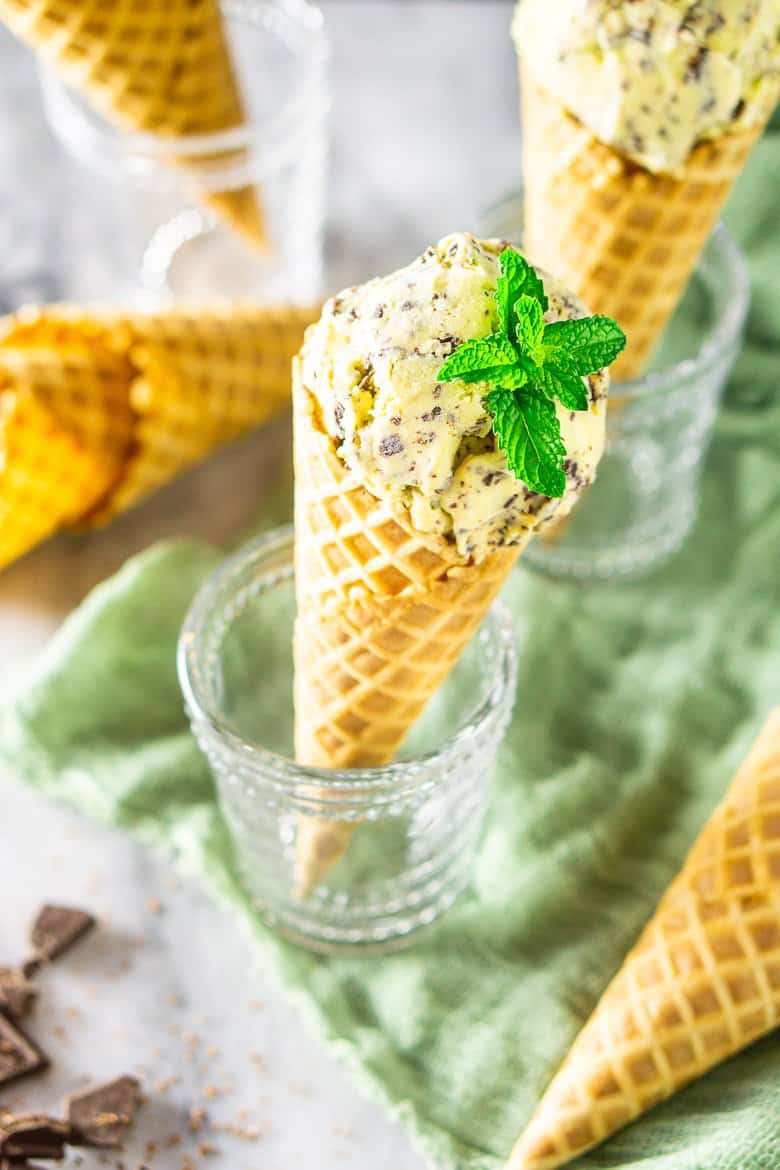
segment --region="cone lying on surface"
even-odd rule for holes
[[[525,208],[524,246],[534,262],[554,272],[565,284],[579,294],[592,311],[614,317],[627,334],[628,345],[613,367],[613,379],[625,380],[639,375],[682,295],[732,187],[763,127],[727,134],[695,147],[680,178],[650,173],[600,141],[551,96],[546,93],[523,66],[521,74]]]
[[[301,344],[305,327],[319,311],[291,308],[226,308],[168,312],[154,315],[99,315],[57,306],[41,310],[27,310],[5,320],[0,338],[0,566],[7,563],[58,528],[78,522],[103,522],[125,509],[217,447],[260,424],[285,408],[290,398],[290,360]]]
[[[64,80],[85,96],[100,112],[126,130],[173,138],[215,134],[244,124],[241,98],[230,58],[218,0],[168,0],[151,4],[128,0],[114,4],[99,0],[0,0],[0,16],[10,29],[58,71]],[[195,160],[182,157],[168,160],[190,168],[199,197],[254,246],[265,246],[262,214],[254,187],[243,185],[227,190],[212,190],[207,171],[240,166],[244,156],[239,150]]]
[[[601,1141],[657,1103],[780,1025],[780,708],[776,708],[736,776],[731,789],[703,829],[683,867],[572,1048],[510,1158],[509,1170],[553,1170]]]
[[[320,421],[315,401],[302,383],[298,359],[293,368],[295,447],[295,526],[297,617],[295,641],[295,709],[296,759],[303,765],[332,769],[381,766],[391,761],[418,716],[454,665],[495,599],[520,551],[519,547],[499,551],[478,565],[464,565],[456,551],[440,538],[415,531],[406,512],[396,512],[353,480]],[[305,817],[298,826],[296,885],[302,897],[311,891],[347,850],[354,823]]]
[[[54,416],[27,391],[11,393],[0,391],[0,567],[10,562],[61,527],[75,521],[109,490],[117,472],[111,461],[102,459],[99,453],[84,446],[73,432],[58,425]]]
[[[119,484],[94,519],[101,522],[129,507],[216,448],[235,439],[288,408],[290,399],[290,363],[300,346],[306,326],[319,315],[319,308],[273,307],[248,308],[234,307],[207,311],[183,310],[148,316],[135,316],[129,321],[130,353],[135,373],[128,392],[135,418],[134,448]]]

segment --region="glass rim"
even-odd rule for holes
[[[745,256],[728,228],[721,220],[716,225],[702,250],[702,256],[707,248],[714,247],[727,267],[732,286],[724,309],[720,312],[698,349],[690,355],[662,368],[623,382],[610,382],[609,399],[630,398],[634,400],[678,389],[681,385],[700,376],[721,364],[728,349],[737,342],[745,322],[750,302],[750,276]],[[489,206],[480,218],[489,225],[513,204],[522,199],[523,189],[522,183],[516,190]],[[701,255],[694,271],[698,270],[701,260]]]
[[[298,764],[293,759],[242,736],[215,712],[197,681],[197,663],[204,633],[217,602],[231,583],[236,581],[249,565],[262,563],[263,558],[289,547],[291,552],[288,568],[268,571],[267,588],[293,577],[293,524],[288,524],[252,539],[223,561],[202,583],[194,597],[183,622],[177,646],[177,669],[180,687],[192,722],[208,729],[231,756],[265,774],[271,782],[292,791],[301,800],[300,786],[307,786],[346,797],[351,789],[359,789],[364,793],[409,784],[411,770],[415,773],[412,783],[420,784],[420,770],[434,770],[451,763],[466,743],[472,742],[501,722],[506,699],[514,695],[516,652],[513,623],[508,607],[500,600],[493,603],[481,628],[490,630],[496,649],[495,676],[489,685],[488,693],[464,715],[459,726],[435,748],[411,758],[376,767],[331,769]]]
[[[79,134],[81,146],[75,148],[77,155],[92,166],[105,168],[116,157],[126,161],[163,162],[173,157],[186,163],[206,159],[211,161],[198,177],[210,190],[232,185],[248,172],[259,178],[283,165],[299,146],[294,127],[303,123],[309,105],[311,84],[317,81],[328,60],[329,50],[323,10],[310,0],[220,0],[226,21],[262,29],[262,24],[251,16],[253,6],[270,9],[278,19],[291,21],[304,34],[305,44],[299,55],[305,63],[302,76],[297,78],[287,99],[270,117],[262,130],[254,128],[250,120],[240,125],[212,133],[177,136],[164,136],[145,131],[126,130],[89,105],[43,61],[38,66],[39,79],[50,123],[68,149],[74,149],[74,134]]]

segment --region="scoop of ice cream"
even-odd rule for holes
[[[518,0],[512,32],[524,65],[539,85],[556,98],[600,139],[651,171],[678,173],[694,146],[702,139],[764,123],[780,96],[780,0],[553,0]]]
[[[397,507],[409,508],[415,528],[424,533],[437,533],[454,542],[464,558],[482,559],[493,549],[525,542],[531,531],[567,513],[593,477],[603,449],[608,375],[604,370],[587,378],[590,409],[576,413],[557,407],[567,458],[565,495],[557,500],[533,492],[509,471],[504,454],[498,450],[484,399],[491,386],[485,383],[441,382],[436,377],[444,361],[465,339],[487,337],[499,326],[495,292],[503,241],[478,241],[466,233],[446,237],[403,270],[341,293],[326,304],[320,321],[309,329],[302,353],[302,381],[319,403],[323,421],[347,467],[368,490]],[[573,294],[542,272],[548,305],[547,322],[586,316],[587,310]]]

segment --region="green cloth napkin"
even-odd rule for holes
[[[731,383],[706,472],[700,520],[687,546],[668,566],[636,584],[584,586],[546,581],[520,569],[507,587],[521,653],[516,713],[501,753],[497,787],[471,892],[410,951],[377,958],[312,956],[279,941],[259,923],[240,887],[207,768],[187,730],[175,674],[174,650],[179,626],[193,593],[220,554],[196,543],[167,543],[137,558],[90,596],[49,645],[31,682],[1,714],[0,752],[21,778],[101,819],[140,833],[203,877],[252,933],[260,954],[367,1088],[407,1123],[432,1161],[459,1170],[495,1169],[505,1158],[561,1058],[675,872],[780,692],[780,475],[780,409],[776,386],[780,368],[780,234],[777,229],[776,179],[780,171],[780,132],[760,144],[731,206],[730,223],[750,253],[755,296],[747,345]],[[580,1167],[655,1170],[776,1170],[780,1165],[780,1037],[775,1035],[728,1063],[575,1164]]]

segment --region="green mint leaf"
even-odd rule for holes
[[[572,373],[586,376],[612,363],[626,345],[626,338],[619,326],[608,316],[592,316],[580,319],[556,322],[545,327],[543,341],[544,361],[560,367],[564,367]]]
[[[541,394],[525,389],[516,392],[502,388],[493,390],[487,395],[487,403],[493,417],[493,427],[500,449],[505,452],[509,469],[533,491],[554,498],[563,497],[567,486],[563,463],[566,453],[554,404]]]
[[[449,381],[460,379],[469,383],[511,378],[514,370],[520,371],[519,362],[517,353],[509,340],[500,334],[495,334],[490,337],[465,341],[444,363],[436,375],[439,381]]]
[[[521,255],[512,248],[506,248],[499,256],[500,275],[497,281],[495,294],[498,307],[500,328],[507,337],[511,337],[513,330],[513,317],[516,304],[523,295],[531,296],[540,304],[543,311],[549,307],[542,282],[535,271]]]
[[[566,409],[576,411],[585,411],[589,409],[589,398],[587,388],[581,376],[564,367],[545,364],[529,373],[528,381],[543,392],[550,399],[557,398]]]
[[[531,359],[535,366],[544,360],[542,341],[545,328],[542,308],[538,301],[529,295],[523,294],[519,299],[515,307],[517,323],[516,330],[516,336],[523,355]]]

